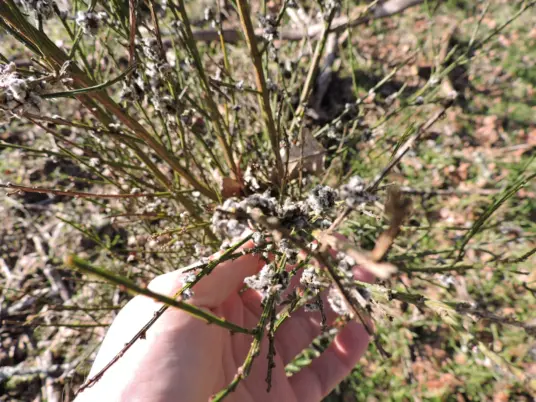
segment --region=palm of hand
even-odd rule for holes
[[[169,308],[147,332],[145,339],[138,340],[103,376],[94,386],[82,392],[76,401],[113,400],[138,401],[205,401],[230,383],[243,363],[252,342],[252,336],[243,334],[231,334],[226,329],[206,323],[180,310]],[[275,367],[272,371],[271,389],[268,394],[266,381],[268,342],[264,338],[259,356],[258,355],[248,376],[227,399],[233,401],[318,401],[349,373],[365,350],[368,343],[368,337],[363,327],[356,323],[350,323],[340,332],[327,350],[309,366],[292,377],[286,377],[285,366],[320,334],[320,313],[298,311],[280,327],[275,336]],[[222,263],[208,276],[195,285],[192,303],[245,328],[255,328],[262,310],[260,294],[252,290],[239,293],[244,277],[255,274],[264,263],[256,256],[247,255],[236,260]],[[101,370],[150,319],[161,305],[146,297],[138,296],[129,302],[120,312],[107,334],[90,373],[90,378]],[[153,291],[170,295],[182,286],[182,276],[175,271],[155,279],[149,286]],[[356,277],[362,280],[371,280],[361,270],[355,270]],[[336,316],[325,303],[328,323]]]

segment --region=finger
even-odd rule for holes
[[[234,292],[240,289],[243,285],[244,278],[255,274],[261,269],[264,263],[258,254],[246,254],[234,260],[229,260],[217,265],[210,274],[204,277],[192,287],[193,295],[189,302],[196,305],[211,308],[217,307],[222,303]],[[184,274],[179,271],[174,271],[155,278],[149,285],[150,289],[156,292],[171,295],[175,293],[184,286]],[[247,250],[253,248],[255,243],[249,241],[239,248],[239,250]]]
[[[351,322],[345,327],[340,332],[325,352],[308,366],[290,378],[290,383],[298,400],[308,401],[309,400],[319,400],[329,394],[329,392],[349,374],[366,350],[369,342],[369,337],[365,329],[362,325],[355,322]]]
[[[306,348],[309,347],[313,340],[321,334],[322,330],[322,314],[318,311],[306,311],[305,308],[300,308],[295,312],[284,322],[276,333],[276,342],[278,342],[278,350],[285,364],[289,363]],[[325,316],[327,326],[331,325],[339,315],[333,311],[327,298],[327,291],[323,291],[321,295]],[[355,266],[354,271],[354,277],[358,280],[365,282],[371,282],[375,278],[367,271]]]

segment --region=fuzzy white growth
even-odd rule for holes
[[[92,167],[96,167],[100,165],[100,159],[95,157],[96,158],[90,158],[89,163],[90,166]]]
[[[320,305],[317,300],[316,302],[306,303],[304,306],[304,311],[307,312],[312,312],[319,311],[320,309]]]
[[[245,278],[244,283],[251,288],[256,290],[260,290],[270,285],[271,285],[272,280],[275,275],[275,270],[273,264],[266,264],[257,275],[250,276]]]
[[[203,256],[207,254],[210,250],[208,248],[201,244],[198,243],[194,245],[194,252],[196,256]]]
[[[188,300],[192,298],[194,294],[194,292],[190,289],[186,289],[181,293],[182,300]]]
[[[276,222],[283,228],[294,230],[313,228],[328,228],[331,224],[330,220],[320,219],[312,219],[311,210],[318,215],[327,213],[335,204],[336,192],[328,186],[317,186],[310,195],[306,202],[300,201],[292,201],[288,197],[282,205],[269,192],[252,194],[243,200],[232,198],[226,200],[223,205],[217,208],[212,218],[212,230],[225,238],[235,239],[240,236],[248,226],[247,222],[254,210],[260,210],[264,216],[276,218]],[[288,253],[283,249],[291,250],[287,243],[283,243],[282,251],[286,253],[290,263],[294,263],[297,256],[296,252]]]
[[[160,210],[163,205],[162,199],[158,198],[156,200],[145,205],[144,210],[144,212],[149,213],[156,212]]]
[[[312,190],[307,199],[307,203],[312,210],[313,210],[315,214],[320,215],[330,210],[335,205],[336,195],[335,191],[331,188],[327,186],[318,185]]]
[[[10,82],[8,87],[12,94],[14,99],[19,102],[23,102],[27,96],[27,93],[28,87],[25,81],[21,79],[17,78],[12,78]]]
[[[240,91],[242,91],[244,88],[244,82],[245,81],[241,80],[239,81],[235,84],[235,88]]]
[[[141,87],[139,86],[137,81],[134,80],[128,84],[123,82],[121,90],[119,96],[121,101],[132,102],[141,100],[144,98],[143,81]]]
[[[143,44],[142,48],[143,52],[148,59],[154,61],[159,61],[161,60],[158,43],[156,38],[152,37],[146,37],[142,39]]]
[[[45,20],[49,19],[53,16],[54,12],[53,4],[54,6],[54,1],[50,0],[20,0],[20,2],[28,12],[34,12],[36,17]]]
[[[327,219],[324,219],[317,221],[317,225],[322,229],[324,230],[329,228],[332,224],[333,223],[331,220]]]
[[[438,279],[442,286],[448,287],[455,286],[456,284],[456,280],[454,276],[450,275],[446,274],[448,275],[439,275]]]
[[[308,207],[306,203],[302,202],[293,202],[286,198],[284,205],[277,210],[277,215],[283,226],[290,229],[301,229],[306,228],[310,225],[308,213]]]
[[[196,281],[197,276],[194,272],[190,272],[185,275],[183,279],[183,282],[185,286],[193,283]],[[190,293],[188,298],[190,298],[193,294],[194,293],[190,290],[192,289],[187,289],[182,293],[183,299],[184,297],[186,292],[188,292]]]
[[[266,239],[264,233],[260,232],[256,232],[252,235],[252,239],[255,245],[255,246],[260,247],[264,246],[266,243]]]
[[[237,218],[246,213],[241,205],[242,204],[233,199],[227,199],[222,206],[217,208],[212,217],[212,228],[214,232],[226,238],[237,238],[241,236],[243,232],[247,229],[247,225],[245,223],[241,223]]]
[[[133,78],[123,85],[123,88],[120,94],[120,100],[129,102],[145,100],[153,105],[155,110],[166,116],[167,124],[169,128],[176,127],[177,120],[184,111],[184,105],[170,93],[167,82],[174,70],[175,61],[171,64],[167,62],[166,55],[162,50],[157,40],[153,37],[147,37],[136,41],[138,49],[142,52],[145,60],[144,67],[144,74],[133,73]]]
[[[331,307],[334,312],[340,315],[349,315],[350,313],[342,295],[335,287],[331,287],[328,294],[327,298],[329,303]]]
[[[273,216],[277,214],[277,201],[275,197],[271,197],[269,193],[265,193],[263,194],[253,194],[241,202],[242,206],[248,213],[255,208],[259,208],[265,215],[269,216]]]
[[[279,250],[286,255],[287,261],[287,263],[293,265],[297,263],[297,259],[299,251],[298,249],[295,249],[291,247],[290,242],[286,239],[282,239],[280,242],[279,246]]]
[[[204,10],[204,20],[206,21],[210,21],[214,19],[214,14],[213,10],[209,7],[206,7]]]
[[[273,79],[267,78],[266,81],[267,89],[271,92],[277,92],[278,90],[278,86],[271,80]]]
[[[266,264],[257,275],[249,276],[244,279],[244,283],[249,287],[257,291],[261,294],[263,301],[272,296],[276,296],[276,301],[280,300],[282,294],[289,284],[289,274],[285,271],[277,273],[273,264]]]
[[[366,185],[363,179],[359,176],[353,176],[348,183],[342,186],[339,191],[339,195],[341,199],[345,200],[346,204],[350,207],[355,208],[359,206],[372,201],[376,199],[374,196],[366,191]]]
[[[265,40],[271,43],[273,40],[278,38],[277,21],[275,17],[271,15],[264,16],[259,17],[259,24],[263,31],[262,35]]]
[[[78,11],[75,21],[76,23],[82,30],[86,35],[91,35],[95,36],[98,32],[102,24],[107,22],[109,16],[104,12],[94,12]]]
[[[159,111],[165,114],[165,115],[174,113],[175,109],[175,104],[173,100],[169,95],[161,96],[155,93],[156,97],[155,95],[152,100],[155,110]]]
[[[249,165],[244,173],[244,177],[243,177],[245,182],[251,190],[256,191],[260,190],[260,185],[256,177],[254,176],[252,167]]]
[[[321,289],[329,285],[329,281],[327,278],[323,278],[319,273],[317,269],[313,266],[309,266],[303,270],[300,280],[301,285],[302,285],[310,290],[316,295],[321,291]]]
[[[0,67],[0,122],[2,119],[2,110],[8,112],[15,114],[20,114],[25,112],[29,112],[38,114],[40,110],[41,99],[39,95],[45,90],[45,84],[41,81],[36,81],[33,77],[25,78],[20,75],[16,70],[16,66],[13,62]]]
[[[336,257],[338,263],[337,268],[339,279],[349,303],[354,306],[359,305],[365,307],[371,295],[367,289],[357,287],[354,281],[354,277],[353,268],[357,265],[354,259],[342,252],[339,252]],[[329,291],[328,300],[333,311],[340,315],[350,315],[351,313],[343,296],[339,290],[332,286]]]
[[[174,250],[181,250],[185,247],[185,243],[183,241],[179,240],[173,243],[171,247]]]
[[[349,280],[353,279],[353,268],[356,264],[355,260],[349,256],[341,252],[339,252],[336,257],[339,262],[337,267],[344,277],[345,279]]]

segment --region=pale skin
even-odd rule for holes
[[[229,384],[246,357],[252,341],[252,335],[232,334],[226,329],[205,322],[175,308],[169,308],[147,332],[145,339],[138,340],[103,376],[96,384],[80,393],[75,402],[99,401],[206,402],[214,394]],[[324,353],[297,374],[287,378],[284,367],[321,333],[321,313],[299,310],[282,325],[275,337],[275,367],[272,372],[272,387],[268,394],[266,381],[268,343],[264,342],[259,356],[255,360],[250,374],[226,400],[245,402],[279,401],[320,401],[351,371],[367,348],[369,338],[363,326],[355,322],[348,323]],[[258,255],[248,254],[233,261],[227,261],[217,266],[212,273],[194,286],[194,296],[188,301],[244,328],[255,328],[262,310],[260,295],[252,289],[242,292],[244,278],[256,274],[265,263]],[[162,304],[143,296],[136,296],[121,310],[106,335],[88,378],[99,372],[150,319]],[[176,271],[158,277],[150,283],[149,289],[162,294],[172,295],[183,286],[183,277]],[[372,275],[356,267],[353,273],[358,280],[371,281]],[[328,324],[337,317],[325,302]],[[249,242],[242,247],[250,249],[254,245]]]

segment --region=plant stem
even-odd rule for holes
[[[327,40],[331,23],[335,15],[336,8],[332,7],[327,19],[324,23],[323,31],[320,39],[315,49],[312,61],[310,65],[306,79],[300,96],[298,108],[296,111],[295,116],[291,124],[290,132],[292,132],[302,117],[305,111],[310,92],[311,92],[316,81],[316,77],[318,72],[318,68]]]
[[[250,9],[246,0],[237,0],[237,6],[242,27],[255,69],[256,86],[260,94],[258,97],[261,110],[272,149],[275,158],[276,168],[278,176],[278,181],[280,184],[285,176],[284,167],[279,149],[279,134],[276,129],[271,108],[269,91],[267,86],[263,68],[262,58],[257,45],[255,34],[250,17]]]
[[[211,397],[210,402],[216,402],[221,401],[235,391],[236,388],[240,382],[247,378],[251,370],[254,360],[258,355],[260,353],[261,345],[264,335],[266,325],[269,319],[272,316],[275,305],[276,295],[270,295],[264,302],[264,307],[257,325],[254,338],[244,362],[229,385]],[[286,259],[284,256],[281,263],[278,266],[277,273],[283,270],[286,264]]]
[[[11,183],[5,184],[0,183],[0,188],[12,189],[15,191],[46,194],[50,194],[58,196],[71,196],[77,198],[103,198],[108,199],[129,198],[152,197],[157,197],[168,196],[171,194],[166,192],[156,193],[111,194],[101,194],[84,192],[74,191],[67,191],[52,189],[30,186],[16,185]]]
[[[222,147],[227,164],[232,172],[235,174],[237,173],[237,168],[232,154],[232,150],[225,137],[224,130],[223,119],[214,100],[209,81],[204,68],[202,64],[201,57],[197,48],[196,42],[193,35],[188,16],[183,0],[178,0],[177,4],[177,8],[182,20],[186,37],[186,42],[193,57],[195,66],[201,79],[201,81],[205,94],[204,99],[209,108],[210,115],[216,129],[215,133]]]

